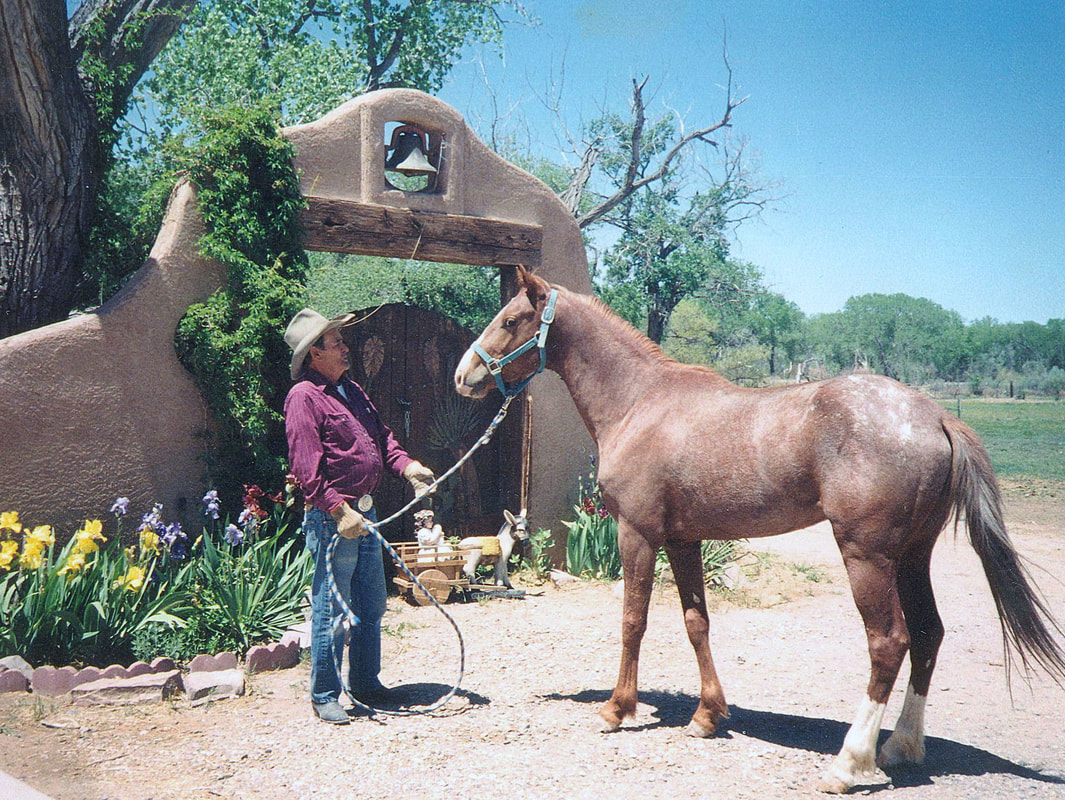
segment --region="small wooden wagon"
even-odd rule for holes
[[[464,599],[479,597],[483,593],[493,596],[523,596],[524,592],[497,585],[471,583],[463,572],[463,568],[470,554],[469,550],[440,550],[433,548],[428,550],[419,542],[401,542],[391,545],[405,565],[438,603],[445,603],[457,588]],[[397,567],[397,574],[392,580],[407,599],[418,605],[429,605],[432,601]],[[498,537],[478,537],[478,542],[484,553],[499,555]]]
[[[417,542],[402,542],[393,544],[393,548],[407,567],[438,603],[445,603],[456,588],[464,592],[470,588],[470,582],[462,571],[467,554],[456,550],[445,551],[419,552],[424,547]],[[408,599],[419,605],[430,605],[430,600],[397,566],[397,575],[392,579],[395,584]]]

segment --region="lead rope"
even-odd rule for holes
[[[451,476],[481,447],[488,443],[505,417],[508,409],[516,394],[507,395],[502,405],[482,436],[449,470],[435,480],[426,491],[418,495],[399,510],[382,521],[367,525],[390,555],[396,564],[417,589],[421,591],[444,616],[455,631],[459,646],[459,672],[449,692],[435,703],[425,708],[413,710],[397,710],[377,709],[358,700],[353,694],[342,668],[342,651],[338,659],[337,648],[332,646],[334,666],[343,689],[348,698],[358,707],[373,713],[380,713],[392,716],[412,716],[429,713],[443,706],[457,693],[464,674],[465,650],[462,634],[454,619],[422,584],[380,532],[379,528],[392,522],[403,515]],[[328,591],[341,609],[341,614],[334,620],[331,632],[334,638],[341,624],[348,630],[361,622],[341,594],[336,584],[333,569],[333,557],[340,538],[338,533],[333,536],[326,553],[326,582]]]

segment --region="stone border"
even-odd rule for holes
[[[56,697],[72,693],[78,686],[106,679],[121,680],[172,672],[179,668],[171,657],[160,657],[149,663],[139,661],[127,667],[116,664],[105,668],[87,667],[79,670],[71,666],[60,667],[44,666],[33,669],[23,661],[21,666],[0,665],[0,693],[15,692],[32,692],[43,696]],[[301,647],[301,635],[297,630],[284,633],[280,642],[250,647],[244,662],[244,671],[248,674],[292,668],[299,664]],[[235,653],[226,651],[215,655],[202,654],[189,661],[187,673],[224,672],[239,669],[239,662]]]

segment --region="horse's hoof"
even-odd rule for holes
[[[903,736],[892,734],[882,748],[876,760],[877,767],[884,769],[906,764],[922,764],[926,753],[922,736]]]
[[[820,777],[817,786],[817,790],[829,794],[843,794],[849,791],[853,787],[854,783],[837,775],[831,769]]]
[[[621,728],[620,720],[614,721],[601,716],[598,720],[595,729],[600,733],[613,733]]]
[[[695,738],[708,738],[714,735],[716,731],[716,726],[712,726],[708,727],[696,722],[695,720],[691,720],[686,727],[685,731],[686,735]]]

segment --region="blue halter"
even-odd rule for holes
[[[482,348],[478,341],[473,343],[472,349],[484,362],[489,372],[495,379],[497,386],[504,397],[511,397],[521,392],[533,378],[544,370],[546,363],[546,341],[550,325],[555,320],[555,305],[558,293],[558,289],[552,289],[542,314],[540,327],[538,333],[515,350],[501,358],[492,357]],[[539,347],[540,364],[537,370],[518,384],[508,387],[504,382],[501,376],[502,369],[509,364],[535,347]]]

